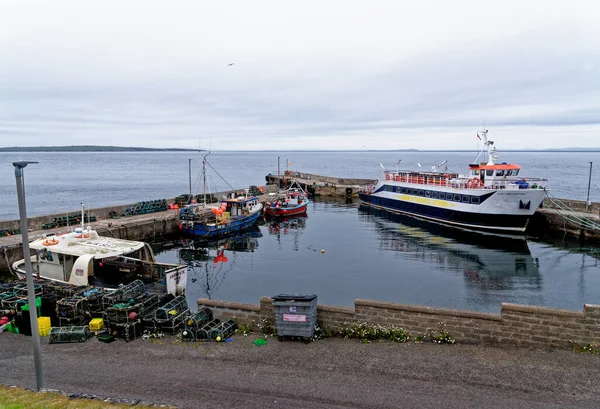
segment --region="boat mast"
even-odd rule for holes
[[[203,167],[202,171],[203,177],[203,198],[204,206],[206,206],[206,161],[207,156],[210,154],[210,150],[206,155],[203,156]]]
[[[84,205],[85,204],[81,203],[81,219],[82,227],[81,238],[84,238]]]

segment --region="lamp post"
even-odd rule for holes
[[[41,357],[40,337],[38,327],[37,307],[36,307],[34,286],[27,225],[26,207],[24,190],[23,169],[29,164],[36,164],[39,162],[25,161],[14,162],[17,190],[20,219],[20,224],[25,265],[29,308],[33,344],[34,352],[34,358],[36,374],[37,390],[41,390],[44,386],[43,371]]]
[[[189,187],[190,201],[191,199],[192,192],[191,179],[191,160],[193,159],[188,159],[189,163],[188,162],[189,176]]]
[[[590,188],[591,184],[592,168],[593,162],[590,161],[589,179],[588,184],[587,198],[586,203],[586,209],[587,211],[590,205],[591,205],[590,198]]]

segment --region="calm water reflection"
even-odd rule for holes
[[[362,298],[484,311],[499,311],[501,301],[580,310],[584,303],[600,303],[600,268],[596,259],[584,254],[576,254],[544,242],[466,232],[378,210],[360,207],[351,201],[319,201],[311,203],[307,216],[280,221],[263,221],[255,229],[240,237],[209,243],[179,237],[154,245],[159,261],[185,262],[190,268],[187,296],[190,303],[201,297],[206,297],[257,304],[260,296],[270,296],[282,293],[317,293],[321,303],[352,306],[355,298]]]

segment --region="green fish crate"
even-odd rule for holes
[[[98,340],[102,342],[109,343],[113,342],[115,339],[114,335],[104,332],[106,333],[100,334],[98,336]]]
[[[55,327],[51,328],[49,336],[49,344],[63,343],[84,342],[91,337],[89,326],[70,326],[66,327]]]

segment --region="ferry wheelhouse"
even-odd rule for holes
[[[438,170],[443,164],[433,167],[431,171],[413,171],[405,170],[384,171],[375,185],[369,185],[362,188],[359,195],[362,204],[409,215],[462,228],[473,229],[491,232],[512,234],[525,232],[530,218],[541,204],[546,193],[547,180],[539,178],[522,178],[520,166],[504,162],[499,163],[493,141],[488,141],[486,129],[480,133],[484,143],[484,148],[477,158],[475,163],[487,149],[488,160],[480,163],[470,164],[467,174],[462,174]]]

